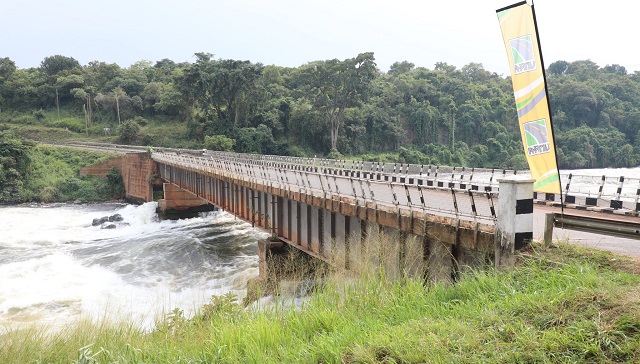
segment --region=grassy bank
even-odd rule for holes
[[[98,151],[77,150],[73,148],[42,145],[38,145],[31,151],[31,170],[27,177],[24,190],[24,199],[31,201],[53,202],[66,201],[104,201],[123,197],[124,188],[119,172],[109,176],[107,180],[93,177],[79,177],[79,171],[83,167],[107,160],[118,154]]]
[[[490,270],[467,275],[453,286],[425,286],[421,280],[408,279],[391,283],[378,273],[354,278],[336,272],[300,309],[284,308],[261,311],[242,309],[228,297],[215,297],[194,319],[186,319],[180,311],[173,311],[153,332],[144,333],[128,324],[108,325],[79,324],[47,339],[41,330],[36,329],[7,333],[0,337],[0,363],[66,363],[75,361],[85,363],[185,363],[218,362],[232,363],[333,362],[437,362],[441,363],[460,362],[565,362],[578,363],[638,362],[640,358],[640,279],[635,262],[606,253],[582,249],[561,244],[550,248],[536,247],[523,255],[517,268],[508,272]]]
[[[76,201],[102,201],[122,198],[124,194],[124,189],[120,173],[115,170],[109,173],[107,180],[89,177],[80,177],[79,172],[82,167],[103,161],[113,157],[115,153],[96,152],[63,147],[44,145],[26,141],[16,135],[15,131],[0,131],[0,203],[45,202]]]

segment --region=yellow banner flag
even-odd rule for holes
[[[555,149],[544,71],[535,22],[533,8],[525,2],[521,2],[502,9],[496,10],[509,60],[516,106],[524,149],[532,177],[536,180],[534,184],[534,191],[548,193],[560,193],[560,182]]]

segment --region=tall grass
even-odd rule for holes
[[[59,363],[75,362],[124,363],[185,363],[218,362],[231,363],[350,362],[369,363],[432,362],[439,363],[462,362],[565,362],[578,363],[637,362],[640,358],[640,280],[631,261],[605,253],[589,251],[563,244],[548,248],[539,247],[527,253],[516,268],[507,272],[490,269],[466,274],[454,285],[426,284],[420,279],[386,279],[383,271],[375,270],[353,277],[347,272],[335,272],[324,280],[323,284],[300,308],[288,304],[261,310],[239,307],[230,296],[216,297],[193,318],[187,320],[179,310],[172,311],[152,332],[146,333],[129,325],[100,325],[85,322],[49,337],[38,329],[6,333],[0,337],[0,363],[44,362]]]

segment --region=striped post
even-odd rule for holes
[[[515,262],[514,251],[521,249],[529,244],[533,236],[533,184],[536,180],[517,176],[510,176],[498,180],[500,195],[499,193],[495,238],[495,266],[501,268],[509,268],[514,266]]]
[[[624,176],[619,176],[619,181],[614,199],[610,201],[610,208],[615,209],[622,209],[623,207],[623,203],[621,199],[621,195],[623,186],[625,180]]]

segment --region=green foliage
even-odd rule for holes
[[[14,203],[22,201],[25,193],[24,189],[24,185],[28,180],[31,167],[31,155],[32,145],[15,136],[14,133],[7,131],[0,131],[0,203]]]
[[[240,128],[235,131],[236,151],[242,153],[274,154],[276,154],[274,148],[276,145],[271,130],[263,124],[261,124],[255,128]]]
[[[252,87],[257,81],[261,74],[263,68],[262,64],[253,64],[249,61],[225,60],[213,60],[213,55],[208,53],[196,53],[197,61],[185,68],[183,74],[178,80],[178,86],[183,94],[200,112],[198,119],[200,123],[215,122],[216,129],[227,134],[233,132],[243,111],[239,103],[250,93]]]
[[[103,161],[113,156],[107,153],[93,152],[61,147],[53,147],[38,145],[31,153],[31,171],[28,178],[25,182],[22,196],[24,201],[41,201],[45,202],[64,201],[101,201],[122,198],[124,189],[122,179],[118,171],[110,171],[106,180],[92,177],[79,177],[79,172],[82,167]]]
[[[221,151],[232,152],[235,144],[235,140],[227,137],[223,135],[215,135],[211,136],[205,136],[204,140],[205,140],[204,144],[205,148],[210,150],[217,151]]]
[[[40,145],[35,147],[31,144],[23,141],[12,133],[4,131],[0,133],[0,199],[0,203],[18,203],[28,201],[41,201],[46,202],[79,200],[86,201],[98,201],[121,198],[124,194],[124,188],[121,176],[118,171],[110,171],[106,180],[87,177],[79,177],[79,171],[81,167],[107,159],[111,154],[82,151],[69,148],[48,147]]]
[[[116,199],[120,198],[124,198],[125,194],[125,188],[123,179],[121,174],[119,170],[113,167],[106,173],[106,178],[108,189],[108,193],[110,198],[114,198]]]
[[[345,157],[336,149],[332,149],[327,155],[326,157],[329,159],[333,159],[338,160],[342,159]]]
[[[33,116],[34,116],[36,120],[41,121],[44,119],[45,119],[45,114],[43,110],[41,109],[33,112]]]
[[[399,154],[402,163],[417,164],[431,164],[431,158],[419,151],[413,150],[402,147],[399,150]]]
[[[41,63],[40,67],[47,75],[52,76],[57,74],[63,71],[67,71],[72,70],[75,68],[80,68],[80,65],[78,61],[72,57],[68,57],[60,55],[53,55],[55,56],[46,57]]]
[[[132,120],[127,120],[118,127],[117,131],[119,135],[119,142],[123,144],[134,144],[137,142],[139,142],[142,137],[141,132],[141,127],[136,121]]]
[[[432,164],[454,164],[478,167],[526,167],[510,79],[485,70],[481,64],[472,62],[460,68],[439,61],[433,69],[418,67],[409,61],[395,62],[386,74],[378,70],[373,53],[362,53],[352,58],[314,61],[295,68],[264,66],[246,61],[219,59],[208,53],[197,53],[195,63],[177,63],[165,58],[155,64],[142,60],[126,68],[98,61],[82,66],[74,58],[57,55],[45,58],[39,68],[18,69],[10,58],[0,58],[0,122],[9,124],[27,138],[65,140],[77,133],[75,137],[101,141],[195,148],[201,147],[206,137],[219,135],[236,140],[234,150],[242,152],[299,155],[325,155],[335,149],[345,155],[400,154],[399,161],[420,161]],[[548,82],[560,168],[635,167],[640,161],[640,76],[616,64],[601,67],[589,60],[572,62],[556,61],[548,67]],[[131,123],[115,138],[101,131],[130,119],[144,129],[144,134]]]

